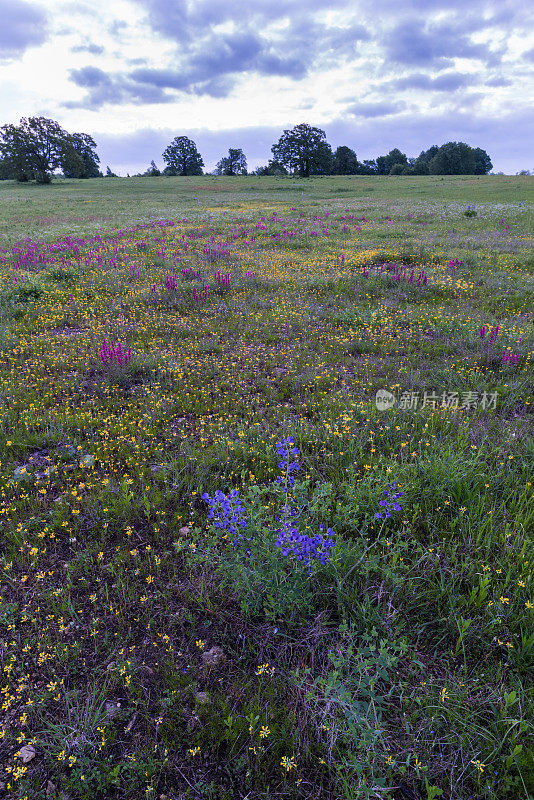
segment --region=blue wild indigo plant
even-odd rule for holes
[[[310,612],[316,600],[309,583],[314,563],[327,564],[329,550],[334,546],[333,532],[329,527],[325,537],[322,533],[312,537],[300,533],[295,523],[300,515],[298,509],[290,506],[293,501],[289,491],[296,485],[292,473],[300,468],[296,461],[289,462],[289,455],[298,455],[298,449],[287,445],[294,445],[294,439],[290,437],[275,443],[281,459],[278,467],[284,472],[273,484],[272,488],[280,490],[281,485],[286,499],[280,515],[274,518],[283,526],[275,530],[279,537],[274,540],[268,521],[264,521],[260,495],[269,490],[256,486],[251,488],[249,509],[246,515],[236,489],[227,496],[218,489],[212,498],[206,492],[201,496],[209,506],[208,517],[214,527],[226,531],[232,535],[231,545],[220,560],[218,569],[222,584],[237,589],[243,613],[263,613],[271,620],[284,615],[286,622]],[[302,570],[292,568],[286,558],[290,555],[307,567],[307,577]],[[248,527],[249,537],[241,531]]]
[[[281,517],[276,517],[277,521],[282,523],[282,528],[275,529],[279,536],[274,545],[282,548],[282,554],[287,557],[291,553],[308,568],[308,576],[311,577],[314,559],[325,565],[328,557],[328,551],[335,546],[334,531],[328,527],[325,538],[323,534],[323,525],[320,526],[321,533],[313,537],[300,533],[297,527],[291,524],[291,520],[299,516],[298,510],[289,508],[290,495],[288,486],[293,490],[295,482],[291,472],[298,470],[300,465],[295,461],[289,462],[290,455],[298,455],[298,449],[294,446],[289,449],[288,445],[294,445],[294,437],[289,437],[276,443],[277,450],[282,459],[277,466],[285,472],[277,480],[278,485],[283,483],[283,490],[286,496],[286,500]]]
[[[400,497],[404,495],[404,492],[399,492],[395,493],[396,485],[394,484],[388,484],[388,489],[382,492],[386,495],[386,499],[379,502],[379,505],[383,507],[383,510],[375,514],[375,518],[384,520],[391,517],[391,510],[399,511],[401,508],[400,504],[397,502]]]

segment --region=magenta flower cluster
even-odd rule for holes
[[[107,366],[114,363],[118,364],[120,366],[124,366],[129,364],[132,358],[131,346],[125,351],[123,351],[120,341],[115,345],[112,339],[109,344],[105,338],[104,338],[100,353],[100,358],[103,364]]]
[[[177,277],[174,273],[174,275],[167,275],[164,280],[164,284],[166,288],[172,291],[176,291],[177,289]]]
[[[514,365],[518,363],[520,359],[520,355],[504,350],[502,354],[502,362],[503,366]]]
[[[182,276],[187,277],[192,277],[201,278],[201,271],[199,268],[196,272],[192,267],[188,267],[181,270],[181,272]]]
[[[489,339],[490,344],[494,343],[498,335],[499,331],[499,326],[491,328]],[[480,330],[480,339],[484,339],[486,335],[486,326],[482,326]]]
[[[214,278],[219,285],[224,286],[230,286],[230,272],[223,275],[220,271],[214,272]]]
[[[208,285],[204,285],[203,289],[197,293],[197,289],[193,287],[193,299],[198,303],[202,302],[206,302],[210,294],[210,289]]]
[[[446,271],[453,274],[457,271],[457,269],[463,266],[463,261],[458,259],[459,258],[456,258],[449,261],[446,268]]]
[[[413,268],[407,278],[407,269],[405,265],[398,265],[392,262],[386,264],[376,265],[376,274],[380,275],[386,272],[392,277],[399,281],[403,279],[410,283],[414,283],[415,272]],[[428,281],[428,275],[423,268],[415,280],[416,285],[426,285]],[[362,274],[365,278],[369,276],[370,270],[364,268]]]

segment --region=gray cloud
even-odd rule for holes
[[[513,81],[502,77],[495,77],[497,78],[490,79],[485,82],[485,86],[497,88],[509,86],[513,85]]]
[[[313,19],[313,12],[324,8],[321,0],[281,0],[276,4],[262,0],[253,0],[245,6],[241,0],[200,0],[189,4],[183,0],[170,4],[165,0],[136,0],[147,10],[149,22],[155,32],[173,40],[179,45],[176,55],[176,63],[157,74],[153,73],[149,78],[159,82],[168,76],[170,81],[169,87],[203,94],[211,81],[227,76],[226,86],[232,87],[240,74],[251,72],[267,76],[282,76],[297,80],[303,79],[312,67],[357,56],[359,42],[370,39],[369,33],[363,25],[349,20],[347,27],[326,27]],[[215,26],[230,22],[235,26],[232,33],[218,33]],[[289,24],[284,29],[268,30],[269,23],[287,20]],[[347,0],[331,0],[330,7],[347,7]]]
[[[91,54],[98,55],[104,53],[104,47],[93,43],[82,45],[78,45],[71,48],[71,52],[87,52]]]
[[[532,62],[534,62],[534,47],[529,50],[522,53],[522,58]]]
[[[353,115],[368,118],[383,117],[398,113],[406,108],[406,104],[402,102],[392,102],[385,101],[381,102],[369,102],[357,103],[350,105],[346,108],[346,112]]]
[[[498,54],[493,53],[488,46],[471,42],[468,36],[460,32],[458,24],[443,23],[423,25],[420,18],[414,18],[399,22],[384,38],[385,54],[386,60],[408,65],[416,65],[431,68],[440,69],[451,65],[455,57],[480,59],[488,65],[498,63],[499,58]]]
[[[40,7],[31,4],[22,0],[0,0],[0,18],[2,22],[0,26],[0,58],[6,59],[18,57],[29,47],[42,44],[47,36],[47,21],[46,16]]]
[[[105,104],[138,103],[150,104],[170,102],[174,99],[157,87],[139,82],[134,82],[121,75],[109,75],[99,68],[91,66],[87,66],[80,69],[70,70],[71,79],[78,86],[88,90],[87,94],[78,100],[64,102],[62,105],[67,108],[85,108],[96,110]]]
[[[262,30],[269,22],[289,19],[291,27],[300,18],[304,19],[314,12],[325,9],[323,0],[279,0],[275,3],[270,0],[252,0],[246,4],[239,0],[197,0],[193,3],[189,3],[185,0],[175,0],[171,3],[166,0],[136,0],[139,4],[147,10],[150,23],[154,30],[167,37],[182,43],[191,41],[211,27],[232,21],[239,25],[248,24],[255,30]],[[348,0],[329,0],[329,8],[343,8],[350,7]]]
[[[415,73],[392,81],[388,84],[397,90],[414,89],[433,91],[438,91],[453,92],[460,88],[478,83],[477,77],[473,75],[451,72],[453,73],[446,73],[435,78],[423,73]]]

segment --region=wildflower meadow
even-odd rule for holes
[[[0,797],[22,800],[197,800],[434,800],[525,800],[534,796],[533,695],[534,655],[534,463],[534,178],[483,176],[292,178],[151,178],[149,194],[142,179],[58,181],[53,194],[37,186],[0,183],[0,579]]]

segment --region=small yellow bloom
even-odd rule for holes
[[[288,773],[292,768],[296,767],[296,763],[294,759],[295,758],[284,756],[281,761],[280,764],[284,770],[285,768]]]

